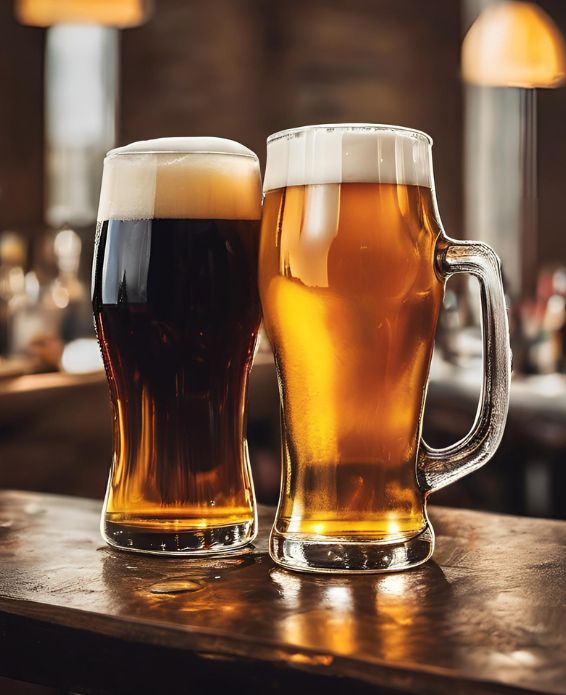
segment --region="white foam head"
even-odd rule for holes
[[[187,137],[183,138],[165,138],[137,142],[110,151],[105,158],[98,215],[98,220],[167,218],[188,219],[259,219],[261,215],[261,182],[258,158],[252,151],[235,141],[212,137]]]
[[[349,182],[368,183],[394,183],[425,186],[433,189],[433,179],[431,149],[432,139],[423,132],[395,126],[368,124],[330,124],[304,127],[275,133],[267,140],[267,162],[264,180],[264,191],[290,186]]]

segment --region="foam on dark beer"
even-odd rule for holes
[[[265,192],[290,186],[350,183],[381,183],[415,185],[433,188],[431,149],[432,142],[429,136],[422,132],[392,126],[368,124],[330,124],[282,131],[270,137],[268,141],[269,156],[263,186]]]
[[[209,137],[165,138],[137,142],[110,151],[105,160],[98,216],[99,221],[114,219],[124,220],[145,219],[217,219],[250,220],[259,219],[261,215],[261,184],[258,158],[251,150],[232,140]]]

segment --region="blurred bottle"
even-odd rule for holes
[[[7,352],[10,357],[26,357],[30,362],[29,369],[36,372],[53,371],[59,369],[64,345],[77,338],[91,336],[93,332],[87,286],[78,277],[81,253],[81,240],[74,230],[66,228],[45,234],[36,249],[34,269],[22,276],[22,291],[16,302],[13,298]]]
[[[528,374],[547,374],[565,370],[565,343],[564,339],[566,319],[566,268],[543,268],[538,276],[536,296],[534,300],[524,301],[519,305],[520,313],[520,324],[523,340],[526,346],[523,371]]]
[[[483,349],[480,323],[481,319],[476,310],[480,306],[479,289],[475,280],[471,277],[472,283],[451,281],[450,285],[446,288],[437,330],[437,344],[438,354],[447,362],[456,366],[464,368],[472,368],[481,363]]]
[[[49,318],[42,309],[40,303],[40,285],[35,271],[30,271],[24,275],[24,293],[16,308],[12,314],[9,350],[9,358],[14,359],[27,359],[27,372],[40,372],[57,370],[61,352],[61,344],[55,328],[50,325]]]
[[[51,283],[45,297],[45,302],[50,302],[55,311],[60,311],[59,326],[59,335],[65,344],[77,338],[93,335],[93,326],[88,288],[79,277],[79,271],[82,245],[81,240],[77,233],[68,227],[57,232],[54,241],[54,250],[57,267],[57,274]]]
[[[25,277],[24,266],[26,259],[26,243],[20,235],[11,231],[0,233],[0,356],[7,357],[12,353],[13,333],[13,325],[14,317],[25,302]]]

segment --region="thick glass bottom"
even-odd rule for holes
[[[127,551],[166,556],[202,556],[237,551],[253,541],[257,534],[257,521],[252,518],[247,521],[214,527],[174,530],[157,525],[153,528],[138,525],[112,521],[103,515],[101,526],[101,532],[104,540],[112,547]]]
[[[426,562],[432,555],[434,548],[434,534],[428,522],[423,530],[415,536],[393,541],[348,541],[340,538],[306,539],[295,534],[283,534],[273,528],[270,538],[269,551],[272,558],[276,563],[288,569],[307,572],[352,574],[361,573],[373,573],[406,570]]]

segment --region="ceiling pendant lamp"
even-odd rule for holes
[[[462,46],[462,75],[466,82],[483,86],[531,88],[550,88],[559,86],[566,79],[566,49],[562,35],[554,22],[539,6],[529,2],[504,1],[488,6],[479,16],[468,31]]]
[[[109,27],[124,28],[137,26],[146,21],[150,12],[150,3],[146,0],[16,0],[15,7],[15,15],[19,22],[26,25],[45,27],[61,24],[95,24]]]

